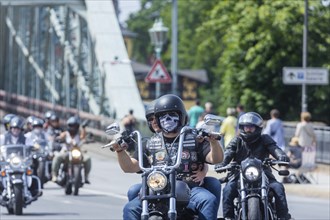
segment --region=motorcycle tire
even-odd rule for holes
[[[19,184],[15,185],[14,184],[14,188],[15,202],[13,208],[15,215],[22,215],[23,213],[23,185]]]
[[[13,207],[9,207],[7,206],[8,215],[9,214],[14,214],[14,208]]]
[[[81,188],[82,178],[81,173],[82,167],[79,165],[73,167],[74,184],[74,188],[73,195],[78,195],[79,191],[80,186]]]
[[[72,184],[69,179],[68,181],[67,179],[65,186],[65,194],[67,195],[71,195],[72,193]]]
[[[44,182],[45,184],[48,180],[45,175],[45,162],[40,162],[37,170],[37,175],[39,178],[41,183],[41,187],[43,190],[44,186],[43,188]]]
[[[252,197],[248,199],[247,206],[248,204],[247,213],[247,218],[250,220],[255,220],[262,219],[260,205],[259,200],[260,202],[259,198],[255,197]]]

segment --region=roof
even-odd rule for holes
[[[204,83],[208,83],[209,81],[206,70],[202,69],[198,70],[191,70],[185,69],[183,70],[178,70],[178,75],[184,77],[190,78],[190,79]],[[148,65],[141,63],[133,61],[132,60],[131,64],[134,72],[137,79],[144,79],[152,67]]]

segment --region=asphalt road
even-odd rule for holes
[[[106,149],[101,149],[99,143],[87,146],[93,162],[92,168],[91,179],[92,184],[83,186],[78,196],[68,196],[64,194],[64,190],[54,183],[50,182],[45,184],[44,195],[23,210],[23,216],[8,215],[7,211],[5,207],[0,207],[0,220],[14,219],[35,220],[40,219],[44,220],[53,219],[77,219],[84,220],[91,219],[100,220],[106,219],[113,220],[122,219],[122,209],[127,201],[126,197],[126,193],[129,186],[140,181],[139,175],[135,174],[126,174],[121,171],[117,163],[115,154]],[[310,220],[326,220],[330,219],[329,198],[325,198],[313,197],[288,193],[288,198],[289,208],[292,215],[295,219]],[[222,215],[220,207],[219,216]]]

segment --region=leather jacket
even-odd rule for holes
[[[245,159],[249,157],[254,157],[259,159],[262,161],[267,158],[271,155],[278,160],[289,161],[289,159],[283,150],[282,150],[277,146],[275,141],[267,134],[262,134],[259,139],[255,142],[251,144],[244,142],[241,137],[238,136],[231,140],[231,141],[226,148],[224,155],[224,160],[222,163],[223,167],[228,164],[233,160],[239,164]],[[271,169],[267,169],[266,173],[271,174]]]

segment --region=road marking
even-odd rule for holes
[[[128,199],[127,196],[124,196],[119,194],[106,192],[95,190],[81,188],[81,192],[82,191],[89,193],[97,194],[101,195],[105,195],[113,197],[124,200],[127,200]]]

